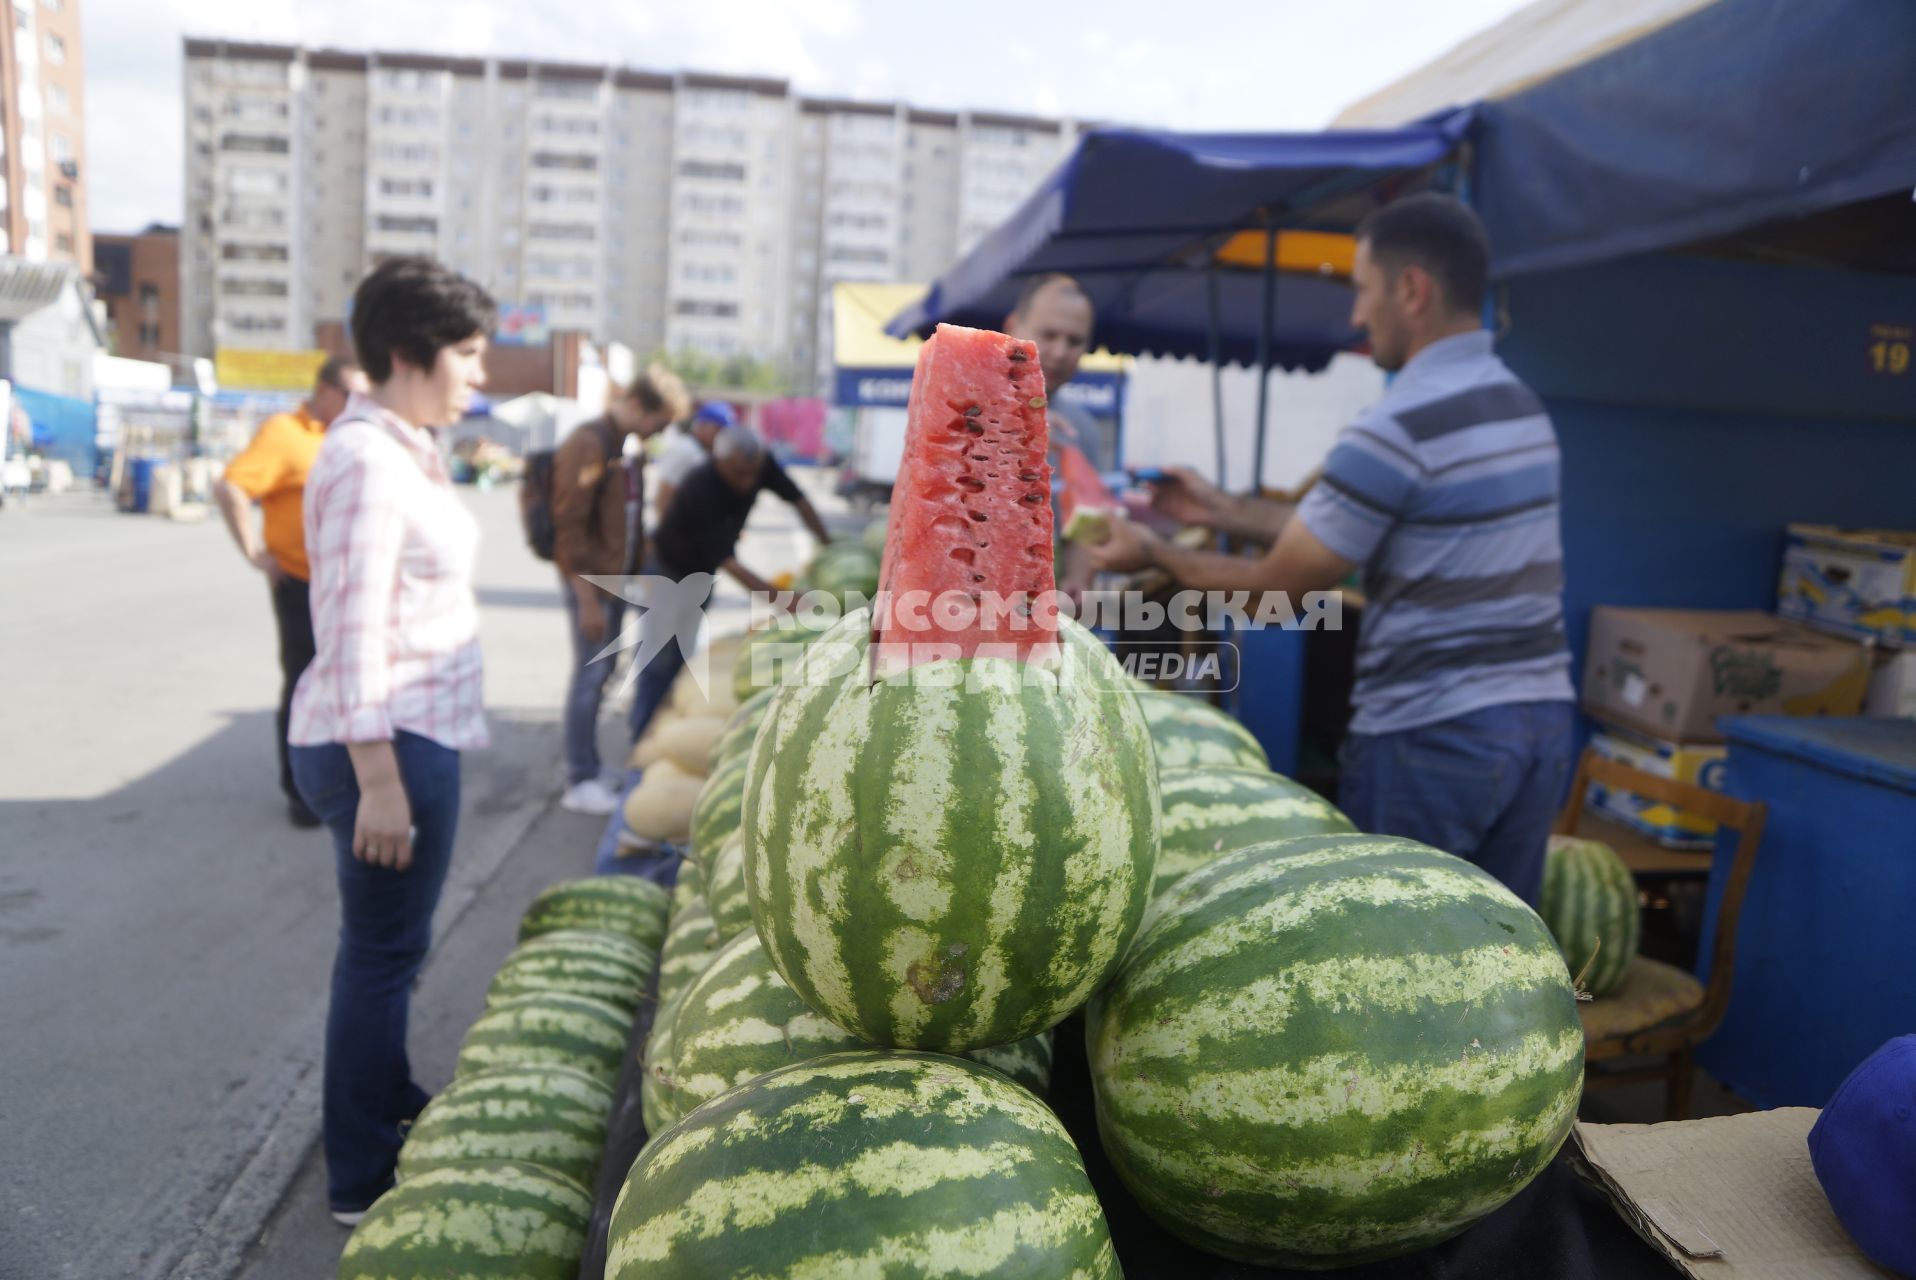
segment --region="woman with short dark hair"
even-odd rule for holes
[[[428,952],[431,919],[449,867],[459,806],[460,752],[487,742],[473,573],[479,529],[453,487],[434,433],[458,421],[485,380],[483,361],[497,307],[481,287],[427,258],[387,260],[363,281],[353,297],[352,337],[372,391],[354,396],[330,430],[307,482],[305,508],[316,652],[295,693],[289,737],[294,776],[304,799],[332,832],[343,915],[326,1031],[323,1105],[329,1200],[335,1218],[350,1225],[391,1185],[403,1129],[428,1099],[411,1075],[405,1047],[410,988]]]

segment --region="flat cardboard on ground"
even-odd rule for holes
[[[1621,608],[1600,605],[1592,611],[1582,693],[1583,709],[1597,718],[1673,742],[1714,744],[1723,740],[1716,723],[1719,716],[1754,714],[1854,716],[1860,710],[1870,674],[1869,657],[1860,645],[1762,612]]]
[[[1633,1228],[1683,1272],[1700,1280],[1897,1280],[1861,1254],[1832,1211],[1810,1163],[1807,1136],[1819,1113],[1815,1108],[1784,1108],[1676,1123],[1611,1125],[1578,1123],[1574,1136],[1582,1162]]]

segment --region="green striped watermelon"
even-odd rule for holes
[[[1269,770],[1269,759],[1261,746],[1242,724],[1194,694],[1143,691],[1137,696],[1153,741],[1159,770],[1205,766]]]
[[[712,862],[708,884],[707,899],[718,938],[723,942],[754,926],[744,880],[744,846],[742,833],[734,830],[721,844]]]
[[[542,934],[520,945],[497,972],[487,992],[488,1005],[535,992],[557,991],[603,999],[630,1014],[636,1011],[657,956],[621,935],[582,931],[560,931]]]
[[[860,536],[860,544],[873,555],[882,558],[887,540],[888,526],[887,520],[881,517],[870,521],[862,530]]]
[[[337,1273],[340,1280],[424,1280],[429,1277],[456,1277],[460,1280],[576,1280],[593,1203],[588,1191],[572,1179],[536,1164],[506,1160],[468,1161],[428,1170],[395,1186],[373,1205],[347,1242]]]
[[[612,1093],[604,1084],[574,1069],[548,1065],[482,1071],[454,1081],[430,1101],[409,1131],[398,1158],[397,1177],[402,1181],[442,1166],[471,1160],[508,1159],[533,1163],[565,1175],[584,1186],[591,1186],[600,1162],[613,1103]]]
[[[1349,819],[1315,792],[1268,770],[1202,766],[1160,770],[1162,847],[1152,896],[1160,895],[1184,876],[1224,854],[1249,845],[1293,836],[1357,831]]]
[[[741,819],[743,790],[750,756],[734,758],[706,779],[693,811],[689,855],[709,877],[713,858],[726,838],[738,828]]]
[[[657,985],[658,1006],[663,1010],[708,965],[720,942],[710,910],[702,896],[693,896],[675,916],[660,954]],[[690,862],[683,864],[681,875],[692,868]]]
[[[1599,998],[1617,989],[1639,948],[1641,923],[1638,889],[1632,872],[1610,846],[1598,841],[1553,835],[1549,838],[1539,912],[1556,940],[1573,977],[1581,975],[1584,989]]]
[[[943,1056],[870,1050],[837,1054],[782,1068],[714,1099],[651,1142],[635,1162],[612,1210],[605,1280],[708,1280],[715,1276],[806,1277],[994,1278],[998,1280],[1119,1280],[1121,1274],[1101,1208],[1068,1135],[1044,1103],[995,1072]]]
[[[746,880],[753,918],[777,968],[808,1004],[869,1042],[953,1051],[1020,1040],[1056,1024],[1103,984],[1135,929],[1148,898],[1158,847],[1157,781],[1148,735],[1132,694],[1118,686],[1116,662],[1089,632],[1068,620],[1060,630],[1055,669],[987,656],[911,668],[873,684],[866,670],[871,616],[859,610],[809,649],[801,671],[781,686],[751,754],[745,809]]]
[[[641,1114],[647,1135],[656,1136],[683,1114],[684,1108],[677,1106],[675,1076],[673,1071],[676,1049],[672,1028],[676,1013],[686,994],[682,988],[670,1002],[661,1002],[641,1056]]]
[[[554,931],[586,930],[622,934],[648,950],[656,950],[663,938],[669,895],[659,885],[639,877],[623,875],[599,875],[552,884],[537,895],[523,917],[518,937],[521,942]]]
[[[776,687],[787,668],[795,664],[801,651],[823,632],[823,628],[807,624],[797,618],[785,617],[766,627],[745,633],[734,661],[733,686],[736,699],[742,706],[755,692]],[[761,646],[770,646],[763,654],[759,653]]]
[[[881,557],[855,543],[839,543],[824,548],[808,566],[805,575],[812,589],[830,595],[843,607],[860,607],[871,602],[877,593]]]
[[[470,1027],[457,1060],[455,1079],[493,1068],[541,1065],[556,1065],[574,1068],[609,1086],[615,1081],[634,1019],[629,1013],[602,1000],[553,991],[516,997],[491,1006]]]
[[[737,708],[727,720],[720,737],[713,747],[709,760],[708,776],[734,757],[742,757],[749,753],[759,725],[775,691],[770,688],[759,690]]]
[[[660,1114],[669,1124],[719,1094],[780,1067],[832,1053],[872,1047],[810,1009],[777,972],[756,933],[749,930],[728,942],[672,1009],[667,1044],[647,1067],[656,1069],[662,1089]],[[968,1051],[964,1056],[995,1068],[1037,1093],[1048,1088],[1052,1051],[1049,1032],[1013,1045]]]
[[[1455,1235],[1517,1194],[1552,1159],[1573,1124],[1582,1084],[1583,1036],[1570,979],[1542,921],[1504,886],[1469,863],[1406,839],[1328,834],[1242,848],[1191,874],[1155,902],[1118,975],[1087,1011],[1087,1039],[1103,1145],[1122,1180],[1145,1208],[1180,1237],[1226,1257],[1282,1267],[1338,1267],[1420,1249]]]

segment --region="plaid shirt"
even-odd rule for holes
[[[481,655],[472,582],[478,537],[477,523],[458,498],[432,434],[396,418],[369,399],[355,396],[329,432],[307,480],[304,515],[316,653],[295,690],[288,741],[295,745],[381,741],[404,729],[456,750],[486,745]]]

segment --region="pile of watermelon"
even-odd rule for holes
[[[1034,347],[998,334],[942,326],[920,352],[901,476],[884,535],[877,603],[821,630],[793,624],[759,633],[739,655],[736,708],[713,736],[651,973],[659,1003],[642,1054],[641,1107],[650,1136],[610,1210],[608,1280],[728,1275],[1117,1278],[1120,1262],[1079,1151],[1046,1100],[1059,1024],[1082,1012],[1101,1145],[1131,1197],[1172,1233],[1219,1256],[1264,1264],[1330,1268],[1419,1249],[1464,1230],[1523,1189],[1566,1138],[1580,1092],[1583,1041],[1564,958],[1538,915],[1472,865],[1410,841],[1362,835],[1332,805],[1277,773],[1242,725],[1195,698],[1142,689],[1090,634],[1051,608],[1053,540],[1042,382]],[[580,1093],[618,1061],[609,1046],[621,968],[566,914],[498,977],[500,1002],[475,1029],[474,1063],[580,1077],[542,1125],[542,1143],[502,1154],[542,1178],[575,1178],[591,1138]],[[520,1209],[541,1194],[516,1165],[498,1195]],[[522,995],[560,965],[573,988]],[[771,672],[751,652],[771,644],[787,659]],[[542,1047],[501,1061],[513,1033]],[[446,1192],[478,1204],[482,1191],[460,1181]],[[538,1021],[513,1011],[531,997],[544,1001]],[[908,611],[910,593],[944,603]]]
[[[556,884],[538,895],[521,920],[519,944],[492,980],[485,1011],[467,1033],[452,1082],[427,1105],[409,1131],[399,1156],[396,1186],[373,1205],[348,1241],[339,1268],[341,1280],[457,1275],[482,1280],[572,1280],[579,1268],[614,1099],[613,1089],[641,1001],[653,980],[666,927],[668,897],[656,884],[632,877],[600,876]]]

